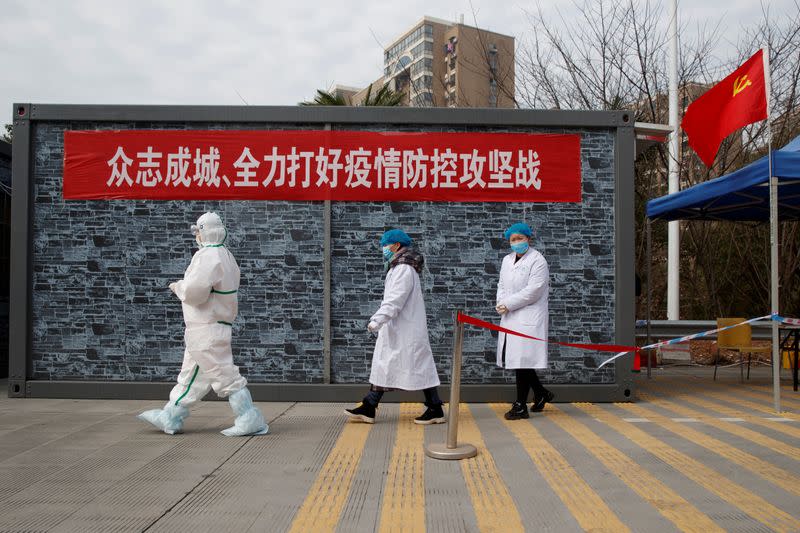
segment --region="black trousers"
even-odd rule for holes
[[[515,369],[517,396],[517,402],[522,403],[527,403],[528,392],[533,389],[534,399],[543,396],[546,391],[545,387],[541,383],[535,369],[531,368],[525,368],[521,369]],[[502,360],[505,367],[506,345],[503,345]]]
[[[425,398],[425,405],[429,407],[434,407],[441,406],[443,403],[438,394],[438,387],[430,387],[432,388],[423,389],[423,393]],[[366,402],[375,407],[377,407],[382,398],[385,391],[371,385],[370,390],[364,400]]]
[[[515,369],[516,377],[517,401],[521,403],[527,403],[528,392],[533,389],[534,400],[543,396],[546,391],[545,387],[541,383],[535,369],[529,368],[524,369]]]

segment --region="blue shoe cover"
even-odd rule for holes
[[[182,406],[177,406],[169,402],[163,409],[157,409],[145,411],[137,416],[140,420],[148,422],[165,433],[170,434],[182,433],[184,420],[188,417],[189,413],[188,409]]]
[[[253,406],[251,395],[246,387],[229,395],[229,401],[232,409],[237,416],[233,426],[220,432],[226,436],[238,436],[261,435],[266,434],[269,428],[263,417],[262,412]]]

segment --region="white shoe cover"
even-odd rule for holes
[[[238,436],[263,435],[267,433],[269,428],[263,417],[262,413],[257,408],[253,406],[251,396],[247,388],[243,388],[229,396],[229,401],[232,409],[237,416],[233,426],[220,432],[226,436]]]
[[[188,408],[167,404],[164,409],[156,409],[143,412],[136,417],[141,420],[146,421],[167,434],[173,435],[177,433],[182,433],[184,420],[189,414]]]

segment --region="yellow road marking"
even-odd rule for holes
[[[792,385],[781,385],[781,402],[787,401],[800,407],[800,398],[796,397],[800,392],[795,392]],[[773,393],[773,384],[751,384],[749,387],[751,391],[758,393],[771,401]]]
[[[796,421],[798,418],[787,412],[782,412],[778,415],[776,415],[773,408],[754,402],[742,399],[740,395],[728,394],[710,391],[703,391],[703,394],[714,398],[718,398],[729,403],[733,403],[751,409],[764,413],[771,416],[780,416]]]
[[[507,421],[502,417],[508,405],[492,404],[491,407],[506,426],[515,435],[527,452],[540,472],[584,530],[597,532],[604,531],[616,533],[629,530],[590,486],[580,476],[556,449],[542,437],[530,422],[525,420]]]
[[[607,468],[641,497],[655,508],[681,531],[702,533],[721,532],[725,530],[666,485],[655,478],[652,474],[593,432],[585,425],[560,409],[549,410],[549,418],[579,442]]]
[[[516,506],[498,470],[491,454],[486,447],[478,427],[468,407],[461,403],[459,411],[459,439],[476,446],[479,454],[474,458],[461,461],[462,472],[468,488],[480,532],[524,532],[525,530]]]
[[[800,448],[790,445],[747,428],[740,424],[725,421],[709,416],[704,412],[689,408],[671,401],[663,400],[646,393],[640,392],[639,397],[651,404],[668,409],[679,415],[698,419],[703,423],[750,441],[800,462]]]
[[[740,409],[736,409],[726,406],[742,404],[735,396],[725,396],[715,401],[709,400],[699,397],[698,393],[689,392],[676,395],[672,389],[663,389],[660,387],[655,387],[672,398],[684,400],[699,406],[712,410],[729,417],[741,418],[749,422],[796,438],[800,438],[800,428],[794,427],[788,423],[784,423],[767,420],[760,416],[756,416],[749,412],[744,411]],[[769,414],[775,414],[769,409]]]
[[[579,408],[620,433],[633,442],[656,456],[702,487],[738,508],[760,522],[777,531],[800,531],[800,521],[774,506],[764,499],[731,481],[714,470],[676,450],[657,438],[653,437],[631,424],[597,406],[590,404],[574,404]]]
[[[730,385],[724,385],[723,387],[729,392],[738,396],[745,396],[755,400],[765,402],[764,408],[767,408],[770,413],[774,415],[773,401],[772,396],[766,397],[761,393],[750,390],[749,391],[747,385],[740,388],[736,388]],[[792,402],[787,402],[792,405],[788,405],[783,400],[787,399],[782,396],[782,407],[785,409],[787,407],[794,409],[798,407]],[[786,412],[782,412],[781,415],[786,415]]]
[[[728,396],[727,400],[734,400],[738,402],[746,401],[741,398],[746,397],[758,401],[762,411],[774,416],[776,415],[772,406],[772,389],[766,390],[762,386],[748,383],[742,384],[734,384],[709,381],[708,382],[692,381],[687,382],[671,380],[656,382],[649,382],[642,388],[661,390],[667,392],[673,392],[677,390],[695,394],[715,394]],[[788,415],[786,408],[793,410],[800,408],[795,399],[790,396],[782,395],[781,402],[784,409],[783,416]]]
[[[329,454],[308,494],[293,521],[290,531],[294,533],[335,531],[348,496],[371,426],[363,423],[346,423],[335,445]]]
[[[400,405],[400,417],[397,428],[397,432],[384,488],[380,520],[380,532],[424,532],[426,527],[425,520],[424,471],[424,427],[412,421],[418,409],[418,404],[405,403]]]
[[[784,470],[753,455],[686,425],[673,421],[651,409],[629,403],[621,403],[617,405],[638,416],[648,418],[654,423],[681,437],[709,450],[722,457],[760,476],[786,491],[800,496],[800,479]]]

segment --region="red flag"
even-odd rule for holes
[[[689,144],[708,167],[712,166],[722,140],[737,129],[747,125],[767,118],[767,98],[763,54],[763,50],[760,50],[734,72],[714,86],[693,102],[687,109],[681,124],[688,137]]]

